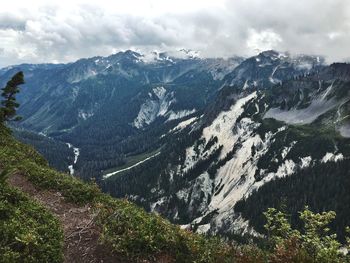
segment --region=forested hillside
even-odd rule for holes
[[[80,150],[80,155],[74,166],[75,174],[86,179],[96,178],[110,169],[116,169],[126,163],[128,157],[155,150],[162,146],[159,138],[177,125],[183,118],[201,115],[206,106],[216,97],[217,91],[225,85],[233,85],[239,87],[267,88],[292,76],[310,72],[324,65],[322,58],[310,56],[294,56],[273,51],[265,52],[251,58],[232,57],[227,59],[217,58],[201,58],[186,50],[181,50],[182,57],[174,57],[166,52],[146,54],[142,54],[128,50],[106,57],[94,57],[67,64],[26,64],[11,66],[0,71],[0,84],[4,85],[9,77],[21,69],[26,74],[26,81],[22,91],[17,97],[22,106],[19,110],[23,118],[20,127],[34,132],[43,134],[63,143],[69,143]],[[61,170],[67,161],[58,156],[57,160],[52,160],[48,153],[48,160]]]
[[[147,213],[142,209],[123,199],[114,199],[100,192],[96,185],[84,183],[73,177],[52,170],[44,159],[31,147],[14,140],[9,129],[0,124],[0,208],[1,212],[0,231],[2,238],[0,242],[0,262],[7,262],[94,262],[166,262],[203,263],[240,262],[244,263],[255,262],[325,262],[348,262],[348,259],[339,250],[341,246],[328,232],[326,226],[333,220],[335,213],[314,214],[306,209],[301,215],[306,230],[305,234],[292,230],[284,214],[273,209],[266,212],[267,228],[270,239],[265,240],[270,247],[261,249],[253,245],[240,245],[222,241],[218,238],[207,237],[183,230],[157,215]],[[60,210],[64,208],[69,218],[78,215],[77,221],[67,221],[60,218]],[[70,214],[73,210],[77,215]],[[57,202],[52,206],[52,201]]]
[[[317,72],[287,80],[266,90],[243,89],[228,86],[222,89],[216,100],[205,110],[203,116],[189,119],[163,136],[164,146],[160,155],[132,169],[102,180],[103,189],[117,196],[128,196],[151,211],[156,211],[164,215],[174,222],[192,227],[200,232],[213,233],[252,233],[263,230],[262,212],[269,207],[281,208],[285,202],[290,205],[286,211],[291,213],[294,225],[300,225],[297,221],[298,213],[306,204],[316,211],[335,210],[338,215],[337,223],[331,226],[336,230],[340,239],[344,240],[344,227],[350,223],[347,214],[347,203],[348,195],[345,190],[350,178],[346,167],[350,153],[350,142],[346,131],[349,120],[349,64],[334,64]]]
[[[18,104],[15,97],[24,81],[23,72],[17,72],[3,89],[0,111],[0,206],[1,214],[0,233],[3,238],[0,242],[0,259],[4,262],[53,262],[209,262],[345,262],[349,259],[342,251],[348,239],[344,233],[347,222],[344,218],[347,214],[340,213],[340,218],[335,221],[336,213],[332,211],[314,214],[307,205],[298,217],[289,221],[284,213],[273,208],[267,208],[263,219],[257,215],[250,222],[257,229],[264,223],[265,236],[253,231],[243,233],[246,240],[260,240],[261,248],[254,245],[240,245],[233,239],[224,240],[219,237],[197,234],[191,231],[209,232],[207,226],[221,218],[226,213],[227,203],[201,216],[201,203],[189,203],[191,215],[185,203],[173,203],[174,208],[180,207],[175,217],[181,216],[180,220],[193,220],[188,215],[198,217],[191,225],[181,227],[173,224],[154,213],[149,213],[124,199],[115,199],[101,192],[95,182],[85,183],[70,175],[58,172],[49,167],[47,161],[30,146],[18,142],[4,124],[22,120],[17,114]],[[204,122],[214,118],[207,116],[201,120],[196,117],[171,129],[173,147],[165,141],[157,153],[149,157],[148,166],[160,156],[166,161],[171,160],[176,161],[179,155],[178,163],[185,161],[185,169],[178,164],[184,172],[182,181],[173,171],[168,185],[157,181],[143,181],[139,179],[134,184],[145,183],[147,188],[158,183],[159,187],[167,187],[167,193],[174,193],[178,187],[183,188],[190,186],[192,181],[205,182],[205,174],[212,180],[216,179],[218,171],[233,159],[244,147],[244,141],[238,145],[222,144],[223,140],[232,143],[232,135],[225,133],[232,129],[220,123],[222,117],[226,121],[240,122],[242,126],[237,127],[237,131],[245,127],[256,129],[241,134],[240,141],[253,133],[266,138],[276,136],[271,145],[291,141],[292,146],[282,152],[282,159],[289,155],[289,170],[295,171],[307,171],[311,161],[322,153],[298,145],[298,141],[290,140],[304,138],[303,144],[315,133],[315,127],[324,124],[316,139],[323,142],[326,153],[320,162],[316,160],[312,166],[320,165],[324,173],[318,168],[313,171],[323,174],[334,167],[321,165],[330,162],[339,163],[337,181],[342,183],[341,177],[348,168],[343,161],[349,150],[347,139],[331,130],[328,120],[335,114],[323,116],[323,107],[315,113],[318,117],[315,124],[286,127],[279,121],[254,116],[259,112],[259,104],[255,103],[256,112],[251,110],[252,101],[263,95],[259,100],[269,101],[272,107],[265,110],[266,116],[281,97],[271,99],[270,95],[249,91],[229,97],[235,104],[229,108],[231,115],[219,113],[208,127]],[[322,83],[317,91],[308,93],[313,100],[307,107],[293,108],[306,98],[301,96],[299,102],[292,99],[293,104],[288,102],[288,94],[284,99],[280,109],[285,111],[296,110],[305,111],[317,101],[326,104],[330,100],[339,99],[336,117],[341,128],[344,122],[342,108],[347,101],[342,96],[347,77],[339,77],[337,85],[333,88],[335,79],[328,88],[322,90]],[[256,180],[249,186],[258,189],[269,184],[260,184],[275,171],[278,179],[280,170],[259,158],[256,163],[257,167],[263,167],[263,173],[249,173]],[[200,187],[193,188],[191,194],[214,202],[225,189],[224,201],[228,194],[222,177],[213,197],[208,192],[196,193]],[[281,147],[265,148],[249,144],[251,156],[269,156]],[[251,216],[250,199],[231,203],[235,205],[235,211],[245,217]],[[49,138],[23,133],[20,137],[38,141],[37,147],[43,147],[39,139],[49,142]],[[168,200],[164,199],[155,203],[151,210],[162,213],[163,202]],[[336,231],[340,231],[343,244],[337,241],[337,235],[329,235],[331,223]],[[192,126],[193,138],[180,132],[188,126]],[[298,147],[302,147],[311,157],[301,158]],[[134,165],[125,171],[139,169],[144,160]],[[292,212],[305,204],[301,202],[290,208]],[[309,76],[303,81],[312,83],[315,76]],[[337,146],[334,154],[326,152],[332,147]],[[293,162],[300,159],[301,165],[297,168]],[[121,195],[125,189],[121,188],[114,195]],[[155,191],[151,190],[148,198],[154,198]],[[245,186],[245,178],[241,176],[241,186]],[[259,208],[263,209],[266,203],[260,201]],[[165,163],[158,163],[160,172]],[[263,122],[254,126],[252,120]],[[338,203],[330,202],[323,205],[331,206]],[[275,193],[272,186],[267,194]],[[143,176],[151,171],[146,169],[146,173],[138,172]],[[322,195],[317,193],[316,197],[322,200]],[[303,93],[311,86],[306,84]],[[208,208],[213,208],[215,203],[210,203]],[[288,187],[291,183],[285,183],[282,187]],[[157,194],[165,194],[163,188]],[[326,180],[317,178],[321,184]],[[111,173],[112,178],[121,178]],[[139,201],[137,194],[132,199]],[[277,138],[284,133],[283,140]],[[304,181],[303,186],[307,188],[308,183]],[[254,193],[250,192],[250,197],[255,198]],[[336,197],[342,199],[342,192]],[[237,234],[231,231],[231,238]],[[338,75],[339,69],[331,76]],[[134,188],[142,195],[141,189]],[[349,65],[341,65],[341,70]],[[325,69],[322,75],[331,69]],[[310,175],[309,180],[316,179]],[[292,224],[298,228],[292,229]]]
[[[50,166],[60,171],[65,172],[69,172],[68,168],[74,161],[74,154],[67,144],[39,134],[25,130],[21,129],[15,129],[14,127],[13,133],[14,137],[15,137],[22,142],[31,145],[41,154],[47,159]]]
[[[145,55],[127,50],[110,56],[84,59],[69,64],[47,65],[20,65],[3,70],[0,76],[1,81],[20,67],[29,75],[18,98],[22,104],[19,113],[23,115],[22,121],[17,124],[15,134],[21,141],[34,145],[48,160],[53,167],[88,181],[92,179],[105,191],[116,197],[126,197],[150,211],[159,213],[173,222],[200,233],[232,235],[263,233],[262,212],[271,207],[280,207],[281,203],[273,199],[260,198],[259,190],[268,192],[267,196],[281,197],[291,204],[287,211],[292,213],[292,225],[299,226],[297,213],[307,204],[314,211],[334,210],[338,214],[337,223],[332,226],[343,242],[345,234],[344,227],[350,223],[346,212],[346,204],[339,204],[339,200],[347,200],[348,196],[343,190],[332,196],[337,184],[347,185],[348,175],[342,173],[342,164],[346,164],[350,155],[349,142],[349,64],[337,63],[327,66],[320,56],[293,55],[274,51],[267,51],[246,59],[236,57],[228,59],[204,59],[197,57],[173,58],[164,53],[158,54],[150,61],[145,59]],[[298,187],[301,198],[291,192],[281,193],[275,185],[280,181],[288,182],[284,187]],[[316,177],[332,189],[326,191],[308,188],[316,184]],[[328,169],[319,168],[328,166],[336,168],[339,180],[330,179]],[[262,202],[254,215],[252,206],[256,197]],[[300,175],[305,175],[307,171],[312,171],[306,181],[300,181]]]

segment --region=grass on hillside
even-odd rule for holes
[[[166,254],[178,262],[231,262],[232,248],[216,238],[208,238],[184,230],[155,214],[150,214],[126,200],[116,199],[100,192],[99,188],[93,183],[85,183],[69,175],[57,172],[50,168],[44,158],[37,153],[34,149],[15,140],[7,128],[0,127],[0,164],[7,169],[16,170],[24,175],[36,186],[43,189],[53,189],[59,191],[69,201],[82,205],[88,203],[92,204],[98,212],[97,222],[102,228],[101,242],[112,250],[130,259],[144,258],[151,259],[158,255]],[[62,241],[62,235],[57,235],[53,240],[55,249]],[[50,219],[42,222],[45,226],[50,227]],[[33,206],[28,206],[29,211],[36,212]],[[40,238],[45,233],[37,233],[36,238]],[[34,250],[32,256],[34,257],[39,250]],[[57,260],[60,261],[61,255],[57,254]]]
[[[57,219],[48,211],[36,202],[30,199],[24,194],[18,190],[10,187],[2,180],[0,184],[0,262],[54,262],[62,262],[63,258],[63,232]]]

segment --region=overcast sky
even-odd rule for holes
[[[144,52],[151,50],[172,50],[182,48],[187,48],[200,51],[202,57],[226,57],[234,55],[251,56],[262,50],[273,49],[295,53],[325,55],[329,62],[346,60],[350,59],[350,1],[346,0],[199,0],[71,0],[22,0],[1,1],[0,16],[0,67],[26,62],[32,63],[47,62],[69,62],[79,58],[110,54],[122,50],[131,49]]]

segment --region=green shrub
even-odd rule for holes
[[[10,187],[1,182],[0,187],[0,262],[62,262],[63,258],[62,250],[63,246],[63,234],[58,221],[54,216],[41,206],[19,191]]]
[[[349,259],[341,253],[342,244],[338,243],[336,234],[331,234],[328,226],[336,216],[335,212],[332,211],[320,213],[314,213],[306,207],[304,211],[300,212],[300,218],[304,224],[304,231],[293,230],[284,213],[273,208],[268,209],[268,211],[264,213],[267,220],[265,227],[268,232],[269,239],[273,247],[273,251],[270,262],[302,262],[333,263],[348,262]]]
[[[196,234],[189,231],[180,229],[180,227],[173,224],[155,214],[146,213],[143,209],[136,206],[126,200],[118,200],[104,195],[97,206],[99,210],[99,224],[103,227],[101,241],[118,253],[123,255],[127,258],[137,259],[146,258],[153,260],[159,255],[168,255],[177,262],[204,262],[208,263],[213,262],[230,262],[234,255],[231,247],[226,244],[218,238],[211,238]]]

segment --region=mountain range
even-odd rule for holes
[[[298,212],[307,204],[315,211],[335,210],[338,216],[334,226],[340,238],[344,238],[343,227],[349,224],[350,199],[346,191],[349,187],[350,125],[350,65],[343,63],[326,64],[322,56],[295,55],[273,51],[266,51],[249,58],[238,57],[226,58],[200,58],[196,52],[181,49],[181,51],[144,54],[131,51],[120,52],[111,56],[83,59],[67,64],[26,64],[0,69],[0,84],[4,85],[11,75],[20,70],[24,71],[26,83],[17,97],[21,105],[19,113],[24,120],[12,128],[19,139],[33,145],[48,159],[52,166],[87,180],[94,178],[104,191],[116,197],[127,197],[149,210],[160,213],[173,222],[201,233],[241,234],[258,235],[263,229],[262,212],[269,207],[284,207],[291,215],[292,223],[298,226]]]

